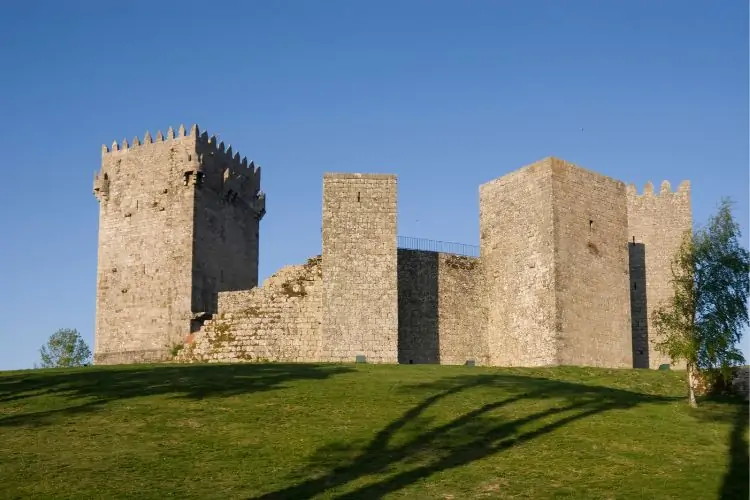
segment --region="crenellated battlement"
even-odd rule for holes
[[[151,155],[155,147],[181,144],[179,148],[169,153],[183,166],[182,181],[185,186],[194,186],[211,190],[227,201],[233,203],[240,199],[261,218],[265,212],[265,195],[260,191],[261,175],[261,167],[253,161],[233,150],[232,146],[218,140],[217,135],[200,130],[196,123],[188,129],[182,124],[175,130],[171,125],[165,134],[159,129],[154,137],[147,130],[142,139],[136,135],[131,142],[124,138],[120,143],[114,141],[110,148],[103,144],[101,149],[103,165],[118,162],[126,155],[136,153]],[[108,192],[108,184],[105,180],[108,168],[104,168],[95,178],[94,192],[98,199],[106,199]]]
[[[199,159],[205,164],[219,165],[224,168],[227,168],[236,175],[248,178],[258,178],[258,187],[260,183],[260,166],[255,164],[253,161],[241,156],[238,152],[234,152],[231,145],[225,146],[224,141],[218,142],[218,138],[214,135],[209,136],[207,132],[204,132],[198,136],[196,147]]]
[[[639,194],[635,185],[631,183],[626,188],[627,195],[631,197],[636,197],[651,196],[655,197],[671,195],[690,195],[691,186],[689,180],[684,180],[678,185],[677,189],[673,191],[671,187],[671,183],[667,180],[663,180],[657,193],[655,191],[653,183],[649,180],[645,185],[643,191]]]
[[[234,170],[247,176],[258,175],[260,167],[245,157],[241,157],[239,153],[233,151],[231,146],[225,146],[224,141],[218,142],[216,135],[210,135],[205,131],[201,132],[198,125],[194,124],[188,129],[181,123],[176,132],[171,125],[168,129],[166,135],[159,129],[154,139],[149,131],[146,131],[142,140],[136,135],[130,143],[126,138],[119,143],[114,140],[110,147],[102,143],[101,151],[103,156],[110,154],[122,154],[154,144],[164,143],[174,141],[181,141],[187,138],[193,139],[201,148],[200,153],[208,153],[221,158],[225,164]]]
[[[180,125],[176,133],[171,125],[168,129],[166,136],[159,129],[154,140],[149,131],[146,131],[142,140],[136,135],[130,143],[125,137],[119,144],[115,140],[109,148],[105,143],[101,146],[102,155],[115,154],[121,154],[157,143],[170,142],[168,141],[182,140],[187,137],[197,138],[199,130],[197,125],[193,125],[189,131],[186,130],[184,125]]]

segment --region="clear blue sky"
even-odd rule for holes
[[[124,2],[29,1],[4,3],[0,20],[0,144],[3,154],[0,193],[0,369],[32,367],[46,338],[60,327],[77,327],[93,347],[98,205],[91,192],[93,172],[99,167],[101,144],[195,121],[262,165],[268,212],[261,226],[261,277],[320,252],[322,174],[326,171],[388,172],[399,175],[399,234],[478,245],[478,185],[545,156],[554,155],[638,186],[667,179],[675,186],[684,178],[693,181],[694,218],[702,224],[723,195],[733,197],[746,242],[748,234],[748,7],[746,1],[451,1],[328,1]]]

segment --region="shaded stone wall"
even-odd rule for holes
[[[217,293],[221,291],[248,290],[258,285],[258,267],[259,229],[260,221],[265,213],[265,196],[260,190],[261,168],[244,160],[221,143],[198,141],[194,176],[201,174],[201,179],[195,181],[199,187],[196,191],[193,246],[194,250],[192,302],[193,311],[212,313],[217,311]]]
[[[553,159],[551,163],[555,238],[555,291],[557,303],[558,359],[559,364],[570,365],[625,368],[632,366],[632,341],[628,284],[629,267],[627,243],[627,214],[625,184],[558,159]]]
[[[483,277],[479,259],[443,253],[398,249],[399,363],[408,364],[415,363],[463,364],[472,359],[478,364],[486,363],[486,343],[483,336],[486,317],[486,309],[482,294]]]
[[[203,324],[199,331],[190,336],[177,357],[178,362],[233,362],[254,361],[319,362],[323,357],[321,339],[322,291],[322,269],[320,256],[309,260],[306,264],[283,268],[264,282],[262,286],[247,291],[219,292],[218,297],[218,314]]]
[[[397,227],[397,184],[395,175],[359,174],[325,174],[323,185],[323,226],[322,233],[324,292],[323,299],[323,327],[324,361],[354,362],[357,355],[364,355],[369,363],[397,363],[398,323],[396,231]]]
[[[553,202],[550,160],[544,160],[479,186],[480,210],[480,249],[485,278],[485,292],[488,306],[486,334],[490,364],[504,366],[541,366],[557,364],[556,311],[554,260]]]
[[[671,283],[671,262],[682,241],[685,232],[692,229],[692,218],[690,194],[690,183],[684,180],[673,193],[669,182],[663,181],[659,193],[654,193],[653,185],[649,182],[640,196],[631,184],[627,189],[628,235],[631,279],[629,284],[632,304],[632,329],[634,360],[634,366],[657,368],[662,364],[670,362],[669,358],[654,349],[653,343],[656,338],[651,319],[653,310],[673,295]]]

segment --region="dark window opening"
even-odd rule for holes
[[[360,202],[360,192],[358,192],[357,195],[357,202]]]
[[[632,240],[632,244],[634,245],[636,244],[635,237],[633,234]]]
[[[589,222],[589,226],[590,230],[593,230],[593,225],[594,221],[590,219]]]
[[[633,289],[636,290],[637,290],[637,282],[634,282],[633,285]]]

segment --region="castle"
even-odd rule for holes
[[[654,368],[670,361],[653,349],[652,309],[670,296],[670,261],[685,231],[692,229],[689,182],[685,181],[674,192],[665,180],[657,194],[649,182],[641,195],[633,187],[556,158],[546,158],[479,186],[480,247],[478,257],[406,248],[397,235],[397,177],[391,174],[328,173],[323,176],[322,253],[301,265],[284,267],[258,287],[259,224],[266,211],[260,168],[196,127],[181,128],[102,148],[102,165],[94,180],[94,193],[100,203],[95,349],[95,364],[111,364],[170,360],[222,362],[257,361],[475,364],[499,366],[538,366],[565,365]]]

